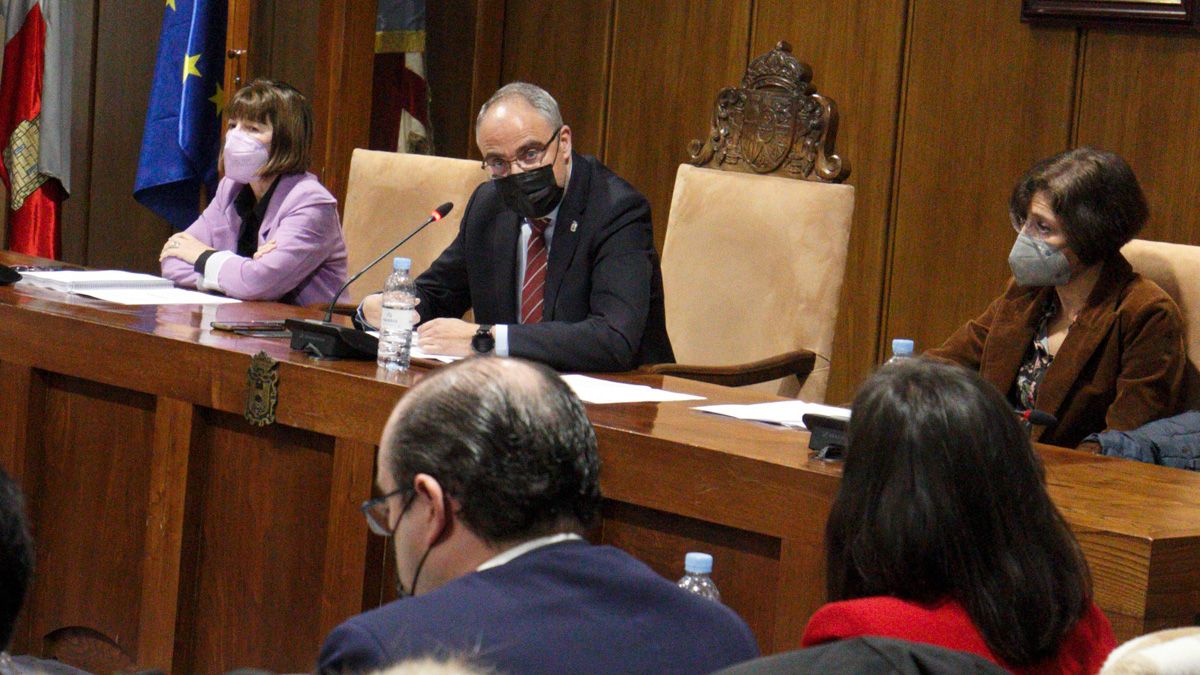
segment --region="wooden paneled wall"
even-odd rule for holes
[[[685,160],[688,141],[707,133],[713,97],[721,87],[737,83],[749,60],[787,39],[800,59],[813,65],[816,89],[838,101],[841,117],[837,149],[852,162],[857,202],[828,400],[843,403],[889,348],[891,337],[912,337],[920,350],[935,346],[998,294],[1008,276],[1006,258],[1013,239],[1005,204],[1015,180],[1036,160],[1078,144],[1093,143],[1127,157],[1143,182],[1154,214],[1142,237],[1200,244],[1200,147],[1191,141],[1200,125],[1200,35],[1034,26],[1019,21],[1020,6],[1008,0],[732,0],[588,0],[553,4],[536,0],[507,0],[493,39],[502,41],[500,82],[521,78],[544,86],[558,98],[581,151],[594,153],[645,193],[652,203],[658,243],[664,238],[676,165]]]
[[[1200,244],[1200,146],[1191,141],[1200,125],[1200,34],[1034,26],[1019,22],[1019,7],[1009,0],[642,0],[448,0],[428,5],[428,62],[434,132],[439,155],[473,156],[472,121],[481,99],[502,82],[524,78],[554,92],[581,151],[597,155],[646,194],[654,210],[657,242],[663,242],[675,172],[689,141],[707,134],[713,99],[719,88],[736,83],[749,60],[785,39],[814,70],[814,85],[841,108],[838,150],[852,162],[857,202],[828,399],[842,403],[881,357],[891,337],[913,337],[921,350],[936,345],[998,293],[1008,275],[1006,255],[1012,239],[1005,207],[1013,183],[1035,160],[1077,144],[1092,143],[1125,155],[1143,182],[1153,211],[1146,238]],[[162,8],[131,0],[91,1],[77,10],[76,51],[75,189],[64,213],[65,259],[89,264],[152,270],[169,228],[131,198],[155,51],[134,46],[156,44]],[[360,21],[367,15],[344,0],[305,0],[290,3],[259,1],[252,36],[262,62],[255,72],[330,90],[342,99],[318,108],[318,126],[340,133],[334,115],[370,98],[355,64],[363,47],[346,38],[364,31],[343,29],[339,43],[323,45],[316,17]],[[350,134],[332,135],[327,168],[334,183],[348,170]],[[326,52],[332,45],[347,51],[341,72],[321,73],[339,62]]]

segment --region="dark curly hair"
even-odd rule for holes
[[[1010,216],[1019,229],[1026,219],[1031,201],[1039,193],[1045,193],[1054,212],[1063,222],[1068,245],[1084,265],[1091,265],[1110,258],[1139,233],[1148,218],[1148,207],[1138,180],[1127,163],[1117,154],[1085,146],[1064,152],[1038,162],[1018,182],[1011,196],[1009,206]]]
[[[449,496],[461,505],[461,517],[470,529],[491,544],[510,542],[562,531],[581,531],[595,522],[601,500],[596,436],[581,402],[557,374],[543,366],[518,360],[495,358],[471,358],[432,373],[407,395],[412,396],[385,442],[388,465],[399,486],[411,486],[414,477],[421,472],[435,477]]]

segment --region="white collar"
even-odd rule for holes
[[[495,556],[478,566],[476,571],[482,571],[503,565],[520,556],[542,547],[567,541],[582,540],[581,536],[575,533],[560,533],[533,539],[508,549]]]

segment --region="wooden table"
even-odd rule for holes
[[[235,336],[206,329],[209,321],[315,316],[315,312],[274,304],[126,307],[25,286],[0,288],[0,462],[23,483],[38,546],[38,570],[16,638],[15,650],[49,655],[99,670],[154,667],[176,672],[215,672],[248,665],[286,672],[310,669],[323,635],[344,618],[388,600],[392,572],[382,538],[370,537],[357,505],[372,494],[374,447],[391,408],[408,387],[378,379],[373,363],[317,361],[290,350],[284,340]],[[715,555],[715,578],[727,603],[749,621],[765,653],[795,648],[807,617],[824,601],[823,529],[841,469],[810,458],[804,433],[715,417],[691,410],[691,403],[588,406],[600,440],[604,510],[595,539],[623,547],[669,578],[679,577],[686,550],[707,550]],[[1076,532],[1091,564],[1098,600],[1122,638],[1162,627],[1195,622],[1200,607],[1200,478],[1196,474],[1042,447],[1052,494]],[[280,362],[277,423],[258,429],[244,419],[250,357],[261,350]],[[625,376],[631,380],[704,395],[712,402],[767,401],[758,394],[669,378]],[[31,260],[0,251],[0,263]]]

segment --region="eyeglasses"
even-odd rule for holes
[[[493,177],[501,177],[509,174],[514,163],[524,171],[540,168],[546,153],[559,135],[563,127],[561,125],[554,133],[547,142],[539,146],[531,146],[521,150],[518,156],[510,161],[497,156],[491,156],[484,159],[481,164],[482,168],[488,170]]]
[[[1061,226],[1050,223],[1038,216],[1030,214],[1028,217],[1019,219],[1015,218],[1011,218],[1011,223],[1014,230],[1019,234],[1025,234],[1033,238],[1044,240],[1050,237],[1061,234],[1062,231]]]
[[[390,537],[395,533],[389,523],[389,510],[386,502],[393,497],[404,494],[405,488],[400,488],[387,494],[364,501],[360,508],[366,519],[370,531],[379,536]],[[400,519],[417,495],[414,489],[404,500],[400,513]]]

